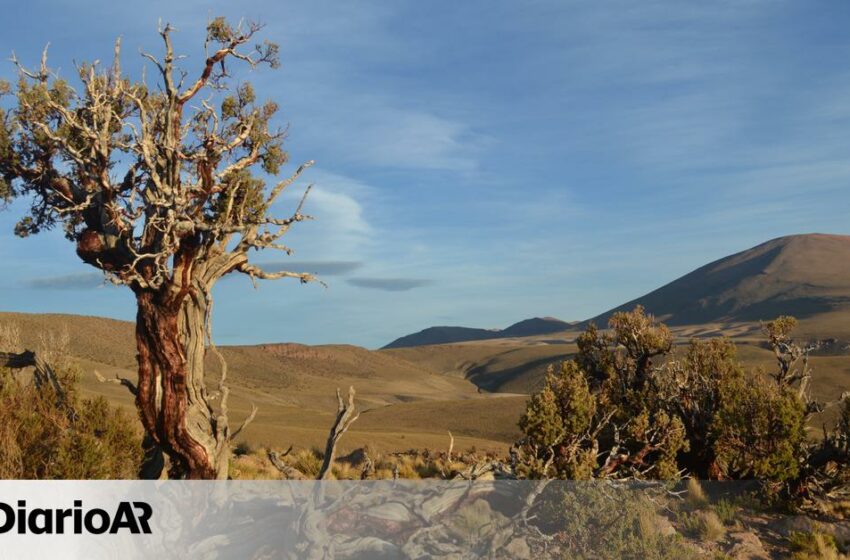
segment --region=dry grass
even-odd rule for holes
[[[702,542],[716,542],[722,540],[726,534],[726,527],[714,511],[708,510],[680,513],[680,523],[685,533]]]
[[[60,404],[55,393],[47,386],[38,389],[24,373],[0,369],[0,479],[136,479],[141,458],[141,430],[124,412],[111,406],[101,397],[93,399],[78,399],[75,392],[72,372],[60,376],[66,392],[66,402]]]
[[[341,443],[342,454],[370,444],[382,454],[414,448],[447,449],[449,429],[454,434],[457,448],[474,447],[504,454],[518,435],[516,422],[524,406],[525,396],[497,396],[479,393],[477,384],[502,391],[523,392],[539,386],[545,366],[575,351],[574,332],[536,337],[378,351],[342,345],[312,347],[288,344],[228,347],[222,349],[230,365],[232,419],[235,424],[250,412],[252,403],[259,407],[259,415],[244,435],[249,443],[306,448],[323,445],[336,408],[335,389],[354,385],[357,390],[357,406],[364,412]],[[114,320],[63,315],[0,314],[0,345],[5,337],[16,349],[44,347],[39,333],[49,330],[67,332],[58,342],[69,347],[70,356],[81,366],[80,389],[84,396],[104,396],[112,404],[133,412],[132,396],[120,385],[98,382],[92,372],[97,369],[104,377],[135,377],[135,350],[132,324]],[[759,345],[756,326],[715,324],[698,327],[675,327],[678,344],[694,335],[736,334],[742,360],[749,366],[773,367],[773,355]],[[816,356],[811,360],[815,370],[813,389],[819,399],[833,399],[850,385],[850,360],[845,356]],[[813,419],[813,425],[832,424],[834,410]],[[215,384],[217,364],[211,364],[210,381]]]
[[[367,446],[349,455],[338,458],[332,469],[332,480],[360,480],[364,478],[371,480],[387,480],[395,478],[414,480],[436,478],[449,479],[480,461],[496,458],[493,453],[482,452],[472,449],[455,454],[450,461],[444,452],[434,453],[427,451],[412,450],[398,453],[384,453]],[[263,447],[233,458],[231,466],[231,476],[235,479],[280,479],[281,475],[268,459],[269,448]],[[296,469],[308,478],[315,478],[318,474],[321,466],[323,455],[318,449],[293,449],[284,455],[282,449],[274,449],[278,454],[282,462]],[[367,468],[366,456],[371,460],[371,468]]]
[[[792,558],[795,560],[848,560],[850,557],[839,552],[837,547],[835,538],[829,535],[818,532],[809,533],[797,532],[792,532],[788,538],[790,547],[793,552]]]
[[[685,502],[689,509],[694,510],[699,510],[709,506],[709,501],[699,481],[693,477],[687,480]]]

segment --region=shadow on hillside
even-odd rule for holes
[[[513,367],[491,370],[496,361],[492,359],[484,364],[467,371],[466,379],[478,387],[480,391],[493,392],[503,392],[506,384],[519,380],[523,392],[530,393],[541,389],[546,369],[549,365],[556,364],[572,357],[572,352],[536,359]],[[515,387],[511,392],[517,392]]]

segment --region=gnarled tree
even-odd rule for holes
[[[151,442],[169,457],[171,477],[226,478],[232,433],[228,425],[226,370],[223,363],[218,399],[212,398],[205,382],[204,356],[210,341],[211,290],[218,279],[231,272],[241,272],[255,279],[296,278],[305,283],[315,279],[309,274],[284,271],[268,272],[249,262],[249,250],[290,250],[279,241],[292,225],[309,217],[301,214],[304,197],[291,216],[283,218],[270,215],[275,201],[312,161],[301,166],[293,175],[267,188],[263,175],[276,176],[287,158],[282,146],[285,133],[272,127],[277,104],[259,104],[249,83],[230,88],[226,81],[228,64],[278,67],[278,46],[268,42],[253,44],[261,26],[253,24],[230,25],[221,17],[207,24],[206,59],[194,75],[180,68],[172,43],[172,27],[159,29],[165,51],[159,56],[143,53],[156,73],[156,87],[127,76],[120,66],[120,42],[116,43],[113,66],[103,69],[96,63],[77,66],[78,89],[49,70],[45,53],[37,70],[27,69],[13,57],[19,76],[15,87],[0,83],[0,94],[12,99],[0,113],[0,196],[22,196],[31,201],[31,208],[15,227],[20,237],[61,226],[83,261],[103,271],[110,282],[130,287],[137,301],[138,382],[134,385],[139,415]]]

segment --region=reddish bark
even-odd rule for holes
[[[172,461],[172,476],[183,476],[194,479],[215,479],[217,474],[213,458],[205,447],[190,435],[186,422],[188,403],[187,379],[190,375],[184,349],[184,344],[178,325],[179,305],[162,301],[161,292],[141,291],[137,295],[138,310],[137,314],[136,337],[138,350],[139,378],[136,402],[142,422],[146,430]]]

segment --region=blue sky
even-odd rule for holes
[[[538,1],[398,2],[251,1],[238,3],[45,1],[6,2],[0,22],[0,49],[34,65],[49,40],[52,64],[69,76],[73,60],[109,59],[115,36],[122,36],[127,69],[139,70],[138,49],[158,50],[157,19],[173,23],[189,70],[201,63],[199,49],[208,15],[262,19],[266,37],[281,44],[283,68],[238,76],[253,81],[260,96],[277,100],[290,127],[288,146],[292,161],[317,160],[304,181],[317,184],[307,208],[318,220],[303,224],[287,238],[295,256],[263,255],[258,261],[322,271],[329,288],[281,281],[255,288],[244,278],[225,279],[216,290],[215,335],[219,343],[286,341],[380,346],[401,335],[438,323],[498,328],[534,315],[582,320],[649,291],[705,263],[781,235],[806,232],[850,233],[850,4],[841,1],[605,2]],[[135,311],[129,290],[101,285],[57,231],[21,241],[10,233],[24,207],[17,203],[0,213],[0,310],[79,313],[131,319]],[[0,77],[14,78],[12,66],[0,66]]]

